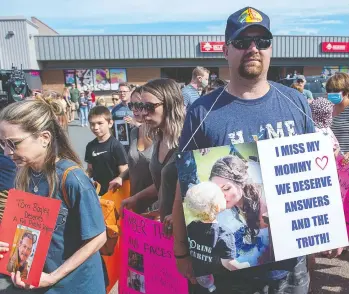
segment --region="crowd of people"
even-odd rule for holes
[[[178,83],[170,79],[155,79],[135,88],[126,83],[120,84],[118,92],[112,95],[113,105],[108,107],[104,98],[97,99],[92,92],[79,91],[74,84],[70,88],[64,88],[62,95],[50,92],[36,95],[35,98],[9,105],[0,112],[0,191],[0,217],[6,202],[6,192],[12,187],[41,196],[62,199],[62,191],[59,184],[65,171],[72,166],[80,167],[67,174],[66,187],[71,207],[62,201],[58,222],[51,243],[38,289],[34,289],[23,282],[17,265],[13,265],[11,279],[0,275],[0,289],[6,289],[7,293],[26,291],[40,293],[105,293],[107,278],[99,251],[106,241],[105,224],[95,188],[91,179],[101,185],[100,195],[119,188],[129,179],[131,187],[130,197],[122,202],[120,209],[127,208],[162,222],[165,235],[174,236],[174,250],[178,271],[190,281],[190,291],[195,294],[208,293],[206,289],[197,284],[192,268],[194,257],[190,256],[176,162],[177,155],[184,151],[276,138],[283,134],[287,136],[309,133],[325,128],[333,130],[335,148],[338,153],[349,154],[349,137],[347,122],[349,99],[349,74],[339,73],[328,79],[326,87],[327,93],[342,93],[339,101],[330,101],[326,98],[314,99],[305,93],[303,77],[299,77],[294,89],[266,80],[272,51],[272,36],[267,15],[249,7],[260,16],[253,26],[240,20],[245,8],[234,13],[228,18],[225,35],[224,55],[228,62],[230,73],[229,83],[218,79],[210,80],[210,71],[200,66],[193,70],[191,82],[182,89]],[[242,270],[214,275],[217,293],[229,294],[236,293],[309,293],[309,260],[305,256]],[[254,209],[252,188],[235,174],[230,174],[236,164],[243,166],[242,161],[229,158],[213,169],[209,185],[221,187],[216,192],[229,209],[235,209],[243,201],[243,209]],[[95,138],[86,145],[85,159],[88,167],[86,171],[70,142],[67,131],[68,124],[75,119],[77,113],[82,127],[89,126]],[[244,230],[244,222],[256,223],[246,211],[246,220],[241,220],[239,241],[254,240],[254,230]],[[9,244],[2,242],[0,237],[0,259],[9,252]],[[331,254],[335,257],[342,252],[339,248]],[[276,132],[280,124],[284,132]],[[228,181],[230,190],[225,189]],[[199,94],[199,89],[205,93]]]

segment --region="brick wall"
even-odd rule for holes
[[[55,91],[60,93],[63,91],[64,85],[64,75],[63,70],[47,70],[42,72],[42,80],[43,90],[50,90]]]
[[[127,77],[128,83],[141,85],[144,84],[149,80],[162,77],[161,76],[161,72],[160,68],[128,68],[127,71]]]

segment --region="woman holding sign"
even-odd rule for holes
[[[179,138],[184,123],[185,111],[183,99],[179,86],[175,81],[168,79],[155,79],[142,86],[141,95],[141,102],[137,104],[138,110],[141,111],[145,122],[149,130],[149,137],[154,140],[154,151],[150,161],[149,168],[154,184],[131,197],[123,201],[122,206],[128,209],[132,209],[136,208],[137,202],[158,195],[157,201],[153,206],[153,210],[158,210],[160,214],[160,219],[164,224],[164,232],[168,235],[172,235],[172,208],[175,194],[177,179],[177,170],[175,161]]]
[[[44,197],[51,197],[62,201],[60,211],[39,284],[40,293],[105,293],[105,286],[101,259],[99,250],[106,241],[105,226],[103,217],[98,198],[94,187],[81,168],[76,168],[68,173],[65,183],[68,199],[63,199],[61,183],[63,175],[68,168],[75,166],[81,167],[80,160],[71,147],[66,134],[58,122],[52,107],[53,101],[32,100],[14,103],[6,107],[0,114],[0,145],[4,150],[6,155],[12,158],[19,169],[15,185],[16,189]],[[22,280],[19,271],[12,273],[12,281],[15,287],[25,289],[31,289],[32,285],[26,285]],[[9,253],[9,244],[0,241],[0,258]]]

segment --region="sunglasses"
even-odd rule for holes
[[[147,103],[139,102],[130,102],[129,104],[128,102],[128,107],[129,107],[131,111],[145,111],[148,113],[154,113],[156,108],[164,104],[162,103],[157,103],[145,102]]]
[[[20,144],[25,140],[34,135],[36,134],[34,132],[26,137],[17,141],[14,141],[10,139],[3,139],[5,140],[0,139],[0,146],[4,151],[6,146],[13,152],[17,149],[19,144]]]
[[[254,42],[258,50],[264,50],[268,49],[271,45],[272,39],[265,37],[242,37],[235,40],[229,40],[226,45],[232,44],[234,48],[235,48],[239,50],[246,50],[251,47],[252,42]]]

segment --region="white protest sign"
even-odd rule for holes
[[[274,252],[276,261],[333,249],[341,247],[348,246],[348,240],[342,200],[333,150],[330,138],[322,133],[311,134],[261,141],[257,142],[269,218]]]

